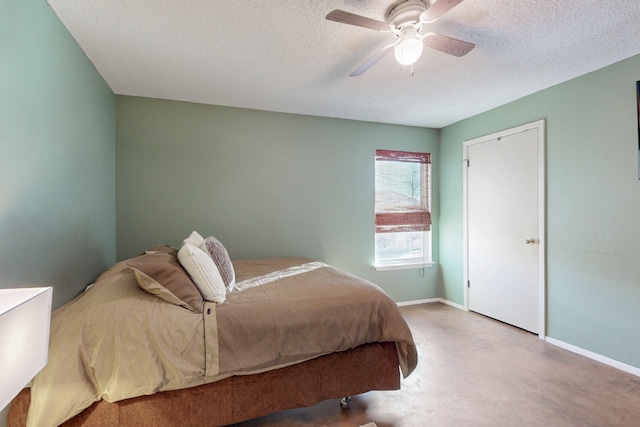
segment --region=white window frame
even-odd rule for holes
[[[423,231],[417,233],[422,233],[423,245],[423,257],[405,258],[398,258],[378,260],[376,256],[374,266],[376,271],[383,271],[407,269],[416,269],[428,267],[432,267],[434,263],[432,260],[432,231]],[[380,233],[375,233],[377,241],[377,234],[382,234]],[[373,242],[376,243],[376,249],[377,247],[377,242]]]
[[[377,238],[378,234],[389,234],[387,233],[374,233],[374,267],[376,271],[383,271],[407,269],[418,269],[427,267],[431,267],[435,264],[432,257],[432,230],[427,231],[414,231],[422,234],[423,244],[422,243],[423,251],[422,257],[402,258],[378,259],[377,254]],[[429,164],[427,181],[429,184],[427,189],[421,189],[427,191],[428,203],[431,208],[431,205],[432,168]]]

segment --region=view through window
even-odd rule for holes
[[[375,236],[376,240],[375,251],[375,263],[378,268],[391,267],[404,268],[416,266],[421,267],[431,262],[431,250],[430,227],[431,223],[429,182],[430,178],[430,154],[389,150],[376,150],[375,171]]]

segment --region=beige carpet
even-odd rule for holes
[[[484,317],[436,303],[405,307],[401,309],[411,327],[418,347],[419,361],[417,370],[402,383],[402,390],[383,392],[375,391],[353,397],[350,410],[341,410],[338,399],[323,402],[313,407],[286,411],[242,423],[238,427],[334,426],[357,427],[373,422],[379,427],[464,427],[589,426],[640,426],[640,378],[567,351],[539,340],[537,336]]]

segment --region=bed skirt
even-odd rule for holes
[[[400,375],[395,342],[366,344],[344,352],[334,353],[291,366],[258,374],[232,377],[209,384],[186,389],[158,393],[111,403],[104,401],[99,401],[62,425],[66,427],[77,426],[105,427],[120,426],[141,426],[172,427],[176,425],[193,425],[222,426],[293,408],[312,406],[327,399],[351,396],[373,390],[396,390],[400,388]],[[30,398],[30,389],[24,389],[10,405],[7,427],[25,427]]]

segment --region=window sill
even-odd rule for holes
[[[433,262],[418,262],[414,263],[406,263],[388,264],[374,265],[375,270],[378,271],[401,270],[404,269],[415,269],[430,268],[436,264]]]

